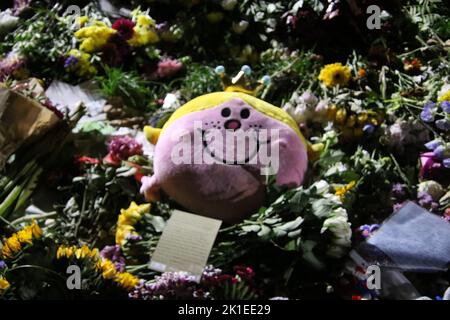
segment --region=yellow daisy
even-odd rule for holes
[[[348,66],[344,66],[340,63],[335,63],[333,64],[329,64],[324,67],[321,71],[318,78],[321,81],[328,87],[343,86],[347,85],[350,80],[351,76],[350,68]]]

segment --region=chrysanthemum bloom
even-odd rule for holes
[[[137,47],[155,43],[159,41],[159,37],[155,30],[155,21],[149,16],[144,14],[140,14],[136,16],[136,24],[134,28],[134,33],[132,38],[128,41],[131,46]]]
[[[135,23],[128,19],[122,18],[115,21],[115,22],[112,26],[113,29],[117,30],[118,34],[125,40],[128,40],[132,38],[134,34],[134,31]]]
[[[115,34],[117,31],[113,29],[108,27],[105,23],[99,21],[95,21],[93,25],[82,28],[75,33],[76,38],[82,41],[80,46],[80,50],[85,52],[90,53],[96,52],[102,49],[105,44],[109,41],[111,35]]]
[[[333,64],[329,64],[324,67],[321,71],[318,78],[321,81],[328,87],[343,86],[347,85],[350,80],[351,76],[350,68],[348,66],[344,66],[340,63],[335,63]]]
[[[167,58],[158,62],[158,65],[156,73],[157,73],[158,77],[163,78],[169,78],[176,74],[179,70],[183,68],[183,64],[180,61],[172,59]]]
[[[90,62],[91,55],[76,49],[71,49],[68,54],[68,57],[65,62],[65,68],[70,71],[74,71],[78,76],[85,76],[92,75],[96,74],[97,70]]]

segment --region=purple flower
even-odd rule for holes
[[[122,253],[119,245],[115,245],[111,246],[106,246],[101,250],[100,255],[102,257],[106,259],[110,260],[114,263],[115,267],[118,272],[124,272],[125,270],[125,259],[122,255]]]
[[[428,102],[424,105],[423,110],[426,110],[431,112],[434,108],[435,108],[436,104],[430,101]]]
[[[134,139],[128,136],[118,136],[112,138],[109,143],[108,148],[108,153],[107,160],[114,164],[120,163],[120,161],[126,160],[130,157],[136,155],[143,155],[143,146]]]
[[[2,260],[0,260],[0,270],[3,269],[5,269],[7,267],[6,263]]]
[[[16,15],[17,15],[23,11],[24,9],[28,8],[31,2],[31,0],[14,0],[14,11]]]
[[[380,227],[381,226],[377,224],[367,225],[367,224],[359,227],[359,231],[361,231],[362,236],[365,238],[367,238],[373,235],[373,233],[379,229]]]
[[[450,113],[450,101],[445,101],[441,103],[441,107],[444,112],[449,113]]]
[[[426,209],[433,211],[433,210],[437,209],[438,205],[438,203],[434,201],[432,197],[429,193],[425,192],[418,192],[417,196],[418,200],[418,204]]]
[[[139,241],[143,239],[141,235],[135,234],[131,234],[131,233],[127,235],[126,238],[127,241],[135,242]]]
[[[165,272],[160,276],[156,276],[154,281],[150,282],[141,281],[129,295],[131,299],[152,300],[175,299],[203,299],[201,300],[212,298],[210,293],[205,285],[210,279],[217,278],[221,273],[221,269],[216,269],[211,266],[206,266],[202,275],[202,281],[198,284],[195,277],[185,272]]]
[[[394,183],[392,187],[392,194],[395,198],[400,199],[401,199],[406,196],[406,185],[404,184],[398,183]]]
[[[441,130],[444,131],[449,131],[450,129],[450,122],[446,119],[440,119],[435,122],[436,127]]]
[[[427,149],[432,151],[436,149],[437,147],[442,145],[443,143],[440,139],[436,139],[434,140],[433,140],[425,144],[425,146]]]
[[[433,122],[434,120],[434,115],[432,111],[424,109],[421,113],[420,115],[421,119],[425,122]]]
[[[442,163],[445,168],[450,168],[450,158],[447,158],[443,160]]]
[[[436,158],[441,160],[443,159],[446,152],[446,150],[445,146],[441,146],[443,145],[436,147],[433,152],[433,154]]]
[[[65,60],[64,67],[65,69],[66,67],[66,69],[76,65],[77,64],[79,60],[75,56],[71,55]]]

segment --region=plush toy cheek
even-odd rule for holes
[[[195,213],[222,220],[228,224],[236,223],[246,218],[251,214],[257,211],[264,202],[265,194],[265,188],[258,176],[253,174],[240,166],[225,165],[219,164],[214,164],[210,165],[181,165],[158,172],[162,177],[161,188],[169,195],[188,210]]]

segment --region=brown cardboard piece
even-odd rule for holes
[[[32,99],[28,98],[21,94],[5,88],[0,88],[0,169],[3,167],[8,157],[13,153],[25,142],[46,132],[56,124],[60,120],[56,114]]]

